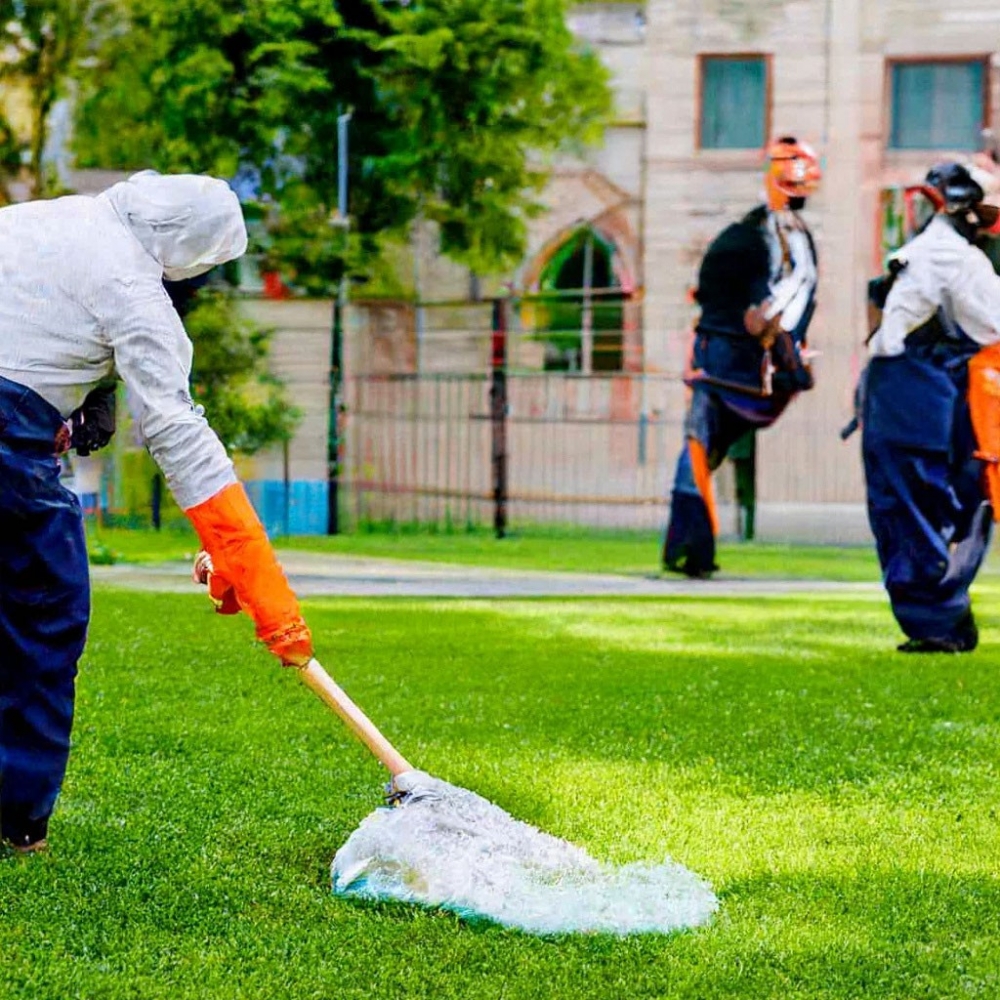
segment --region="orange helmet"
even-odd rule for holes
[[[783,136],[771,142],[766,149],[767,163],[765,177],[765,184],[768,206],[772,211],[801,207],[801,202],[818,188],[822,175],[818,157],[809,145],[790,136]]]

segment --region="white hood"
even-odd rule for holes
[[[224,181],[204,175],[161,175],[153,171],[143,171],[111,187],[101,197],[107,198],[149,254],[162,265],[167,280],[179,280],[196,276],[215,266],[240,257],[247,248],[247,234],[240,204],[235,194]]]

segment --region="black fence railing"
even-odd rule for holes
[[[637,372],[547,370],[538,327],[532,324],[531,298],[453,306],[460,322],[441,304],[424,314],[420,350],[381,352],[382,357],[421,356],[421,371],[377,370],[378,348],[369,337],[369,370],[353,371],[345,381],[347,460],[343,479],[353,523],[382,522],[463,526],[491,524],[499,537],[514,523],[554,522],[625,528],[658,528],[666,517],[669,489],[682,432],[684,386],[678,377]],[[619,330],[619,342],[629,334]]]

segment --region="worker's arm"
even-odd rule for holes
[[[287,665],[305,665],[313,655],[310,634],[260,521],[237,477],[225,448],[191,398],[189,385],[193,348],[157,274],[135,280],[117,296],[117,308],[105,323],[116,367],[137,406],[140,435],[165,476],[169,488],[192,523],[221,578],[232,586],[239,604],[253,619],[258,637]]]

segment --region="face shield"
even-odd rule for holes
[[[203,175],[161,175],[152,171],[143,171],[112,187],[104,194],[147,251],[162,266],[166,279],[174,281],[199,276],[215,266],[236,259],[246,251],[247,235],[239,200],[224,181]]]

